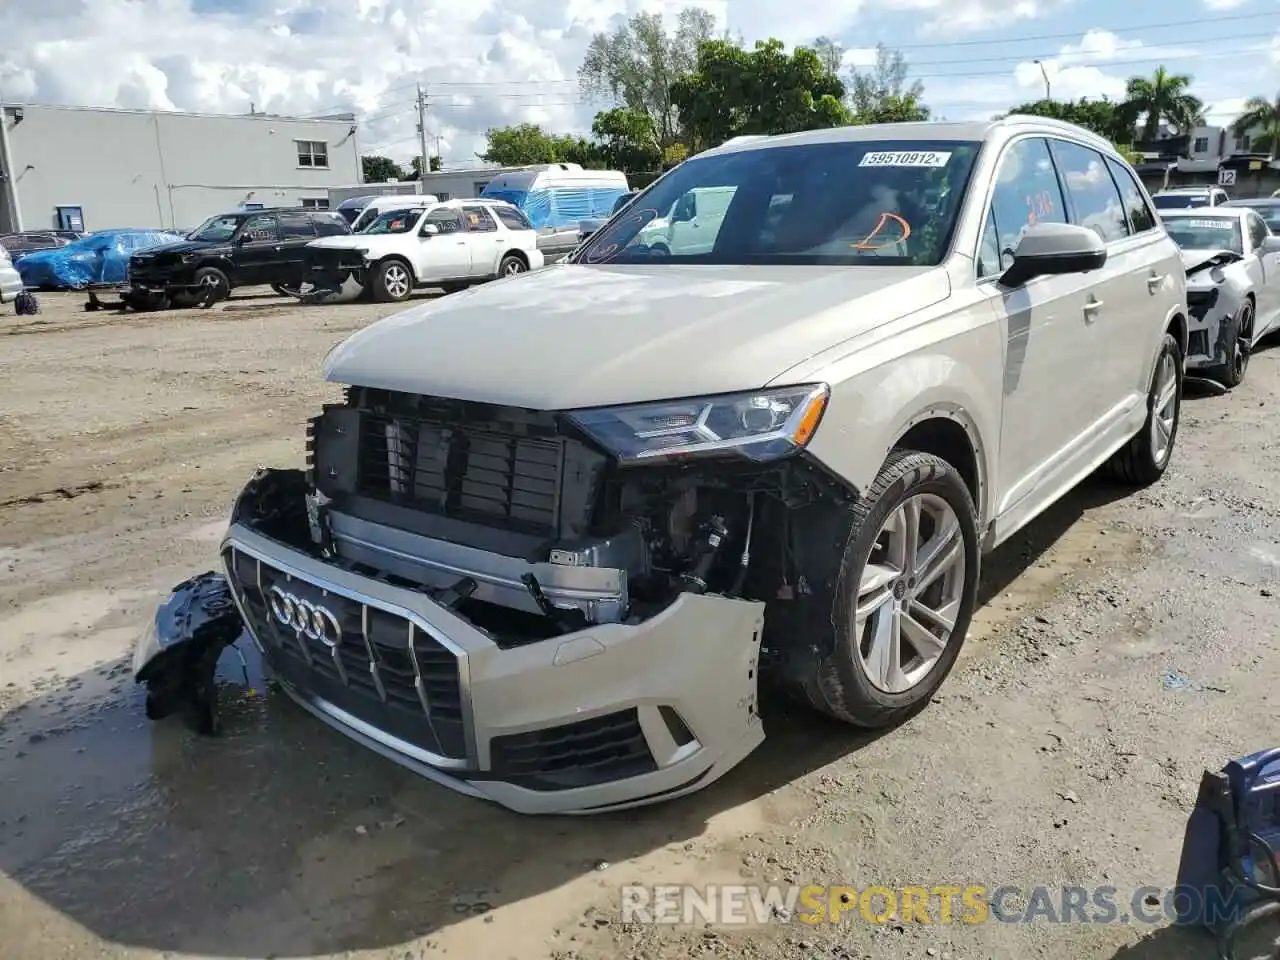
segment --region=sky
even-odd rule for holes
[[[1122,96],[1128,76],[1151,73],[1158,65],[1193,76],[1192,91],[1207,103],[1210,122],[1229,123],[1249,96],[1280,96],[1280,0],[1163,0],[1159,3],[1109,0],[709,0],[112,0],[0,0],[0,98],[9,102],[88,105],[220,113],[269,112],[303,116],[350,110],[359,115],[361,150],[405,161],[418,153],[414,99],[419,81],[427,89],[429,152],[439,151],[447,167],[475,164],[488,128],[529,120],[557,132],[587,132],[594,113],[610,104],[584,100],[575,79],[590,37],[641,10],[663,12],[672,23],[682,6],[704,6],[727,29],[751,42],[773,36],[793,46],[826,34],[844,45],[851,68],[865,63],[876,42],[902,51],[935,116],[955,120],[988,117],[1046,93],[1041,61],[1053,97]]]

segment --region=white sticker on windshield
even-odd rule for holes
[[[1188,225],[1192,228],[1231,230],[1235,224],[1235,220],[1225,219],[1188,219]]]
[[[862,157],[859,166],[864,167],[876,166],[940,168],[947,165],[952,152],[926,151],[885,151],[883,152],[869,152]]]

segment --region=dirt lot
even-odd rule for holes
[[[1280,350],[1256,354],[1246,384],[1228,397],[1188,397],[1174,466],[1161,484],[1136,496],[1090,483],[991,559],[984,570],[984,602],[970,644],[937,703],[904,728],[870,739],[781,704],[770,704],[768,742],[744,765],[701,795],[643,812],[590,819],[524,819],[406,775],[261,689],[254,662],[232,696],[223,738],[201,741],[176,724],[147,724],[127,666],[135,637],[168,587],[211,564],[231,498],[257,464],[301,464],[304,419],[337,392],[317,377],[322,356],[347,333],[399,308],[356,305],[302,308],[271,297],[238,297],[218,310],[123,316],[80,312],[81,296],[44,294],[39,317],[0,316],[0,693],[0,940],[5,960],[157,956],[571,958],[1025,958],[1146,960],[1209,955],[1203,939],[1145,924],[869,923],[853,914],[834,927],[776,923],[758,929],[622,925],[617,887],[629,883],[963,884],[1116,886],[1122,914],[1135,887],[1173,885],[1182,830],[1202,768],[1280,741],[1274,718],[1280,582]],[[224,676],[239,678],[239,661],[225,657]]]

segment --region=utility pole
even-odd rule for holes
[[[425,114],[428,103],[426,94],[419,82],[417,89],[418,130],[419,135],[421,155],[420,162],[420,178],[422,186],[422,192],[426,194],[427,174],[429,170],[429,159],[427,153],[427,135],[425,125]]]
[[[7,208],[7,216],[0,218],[0,226],[8,222],[6,229],[16,232],[23,231],[23,222],[15,170],[12,155],[8,129],[8,111],[0,99],[0,210]]]
[[[441,157],[441,136],[437,134],[436,139],[436,157],[439,158]]]
[[[1037,59],[1033,62],[1039,66],[1045,85],[1045,100],[1051,100],[1051,86],[1045,65],[1041,60]]]

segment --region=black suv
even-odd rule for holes
[[[147,249],[130,257],[126,302],[148,307],[185,306],[226,298],[234,287],[267,284],[281,294],[300,287],[304,276],[303,251],[308,242],[320,237],[351,234],[350,226],[339,213],[298,208],[282,208],[232,212],[212,217],[181,241]]]

